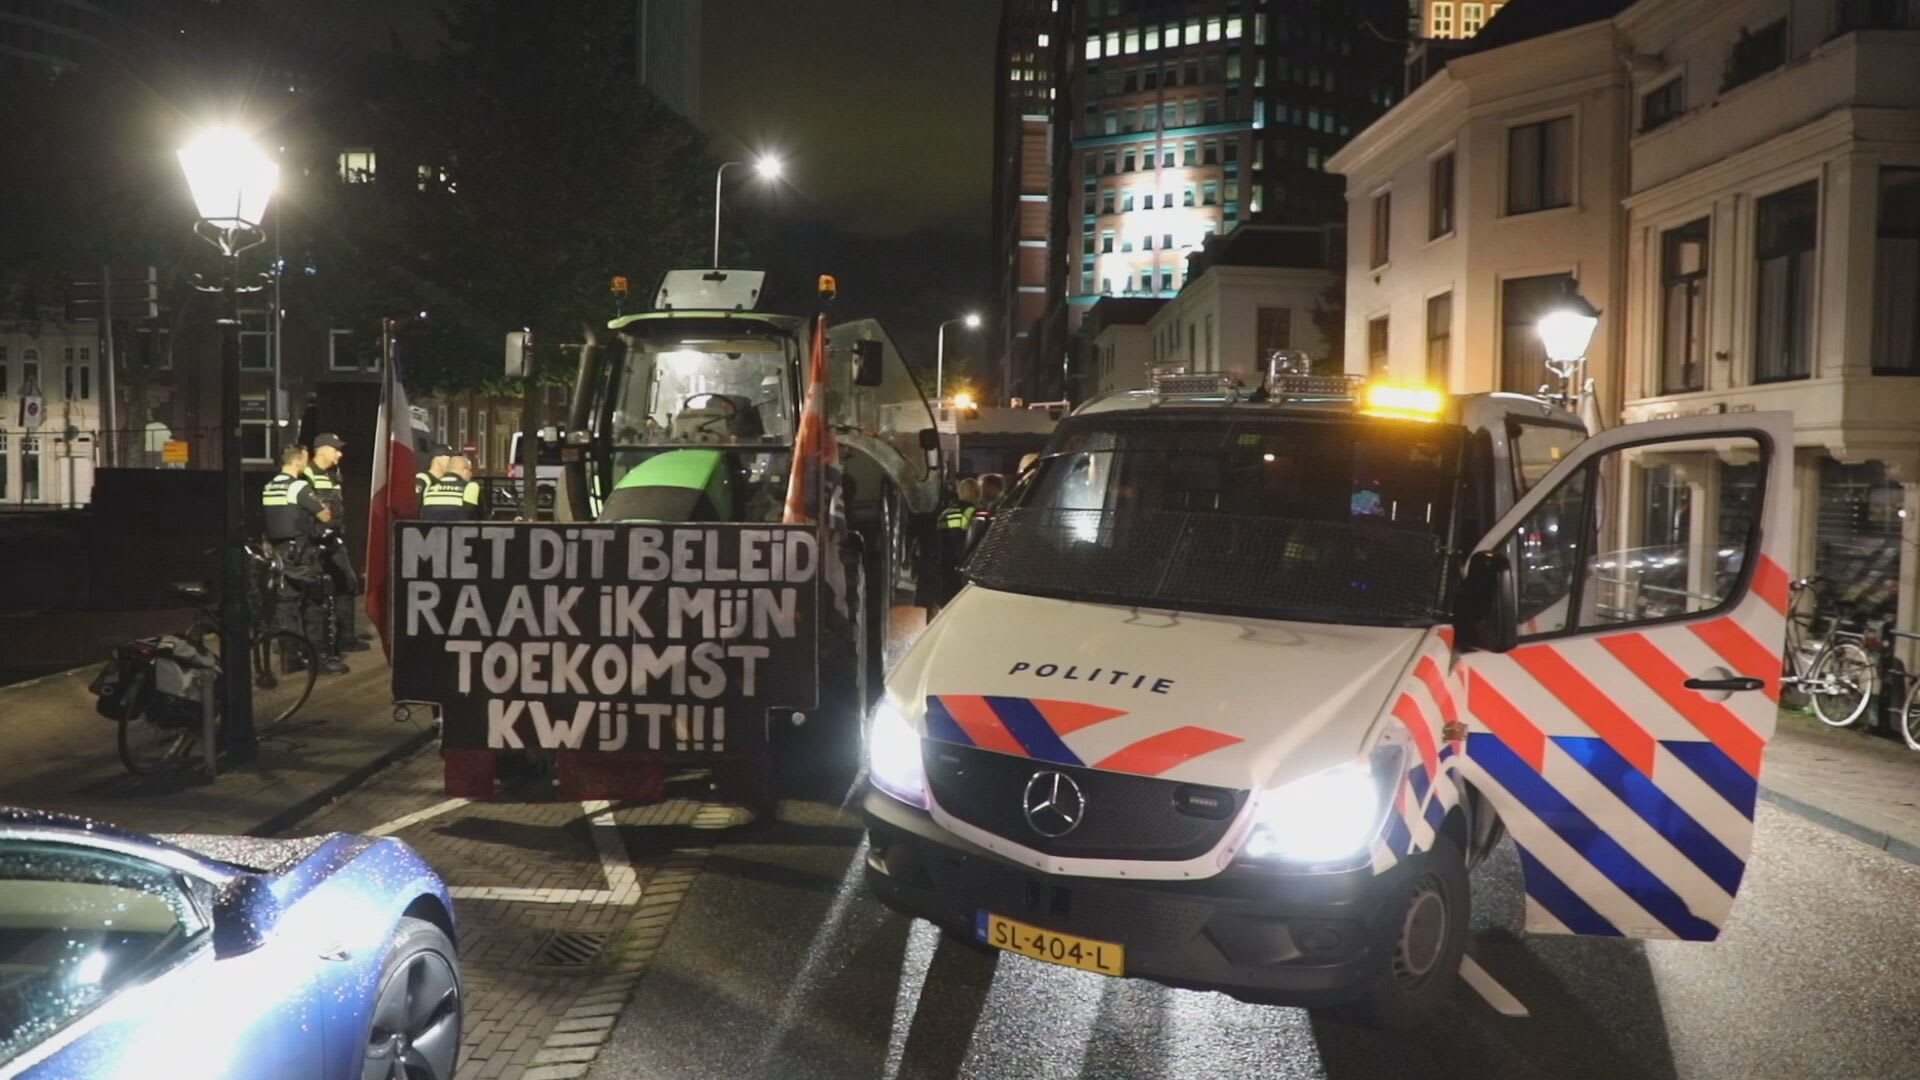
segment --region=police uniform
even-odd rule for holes
[[[427,468],[415,473],[414,480],[416,504],[424,509],[427,492],[438,479],[431,471],[431,461],[436,458],[451,458],[453,454],[452,448],[445,444],[432,444],[425,450],[429,464]]]
[[[310,465],[305,477],[331,514],[331,521],[325,524],[319,542],[323,567],[332,584],[333,598],[331,630],[331,652],[362,651],[371,646],[358,635],[355,624],[355,598],[360,592],[360,583],[345,537],[346,506],[337,463],[332,469],[323,470]],[[315,436],[313,447],[316,451],[323,447],[345,450],[344,440],[330,432]]]
[[[471,520],[479,518],[479,486],[476,482],[468,481],[454,473],[449,472],[434,480],[427,488],[422,497],[422,518],[429,521]]]
[[[951,601],[965,582],[961,571],[968,548],[969,533],[977,515],[977,508],[971,503],[956,503],[943,510],[937,522],[938,542],[937,546],[940,558],[941,582],[939,601],[941,607]]]
[[[280,593],[274,598],[273,628],[303,634],[320,651],[324,651],[331,608],[331,587],[321,564],[317,541],[323,524],[317,516],[327,507],[306,477],[277,471],[262,490],[262,503],[266,541],[281,564],[283,581]],[[322,671],[345,671],[337,658],[323,658]]]

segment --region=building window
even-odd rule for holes
[[[1430,6],[1430,18],[1429,33],[1431,37],[1445,39],[1454,37],[1454,3],[1450,0],[1434,0]]]
[[[1115,175],[1117,168],[1117,151],[1108,150],[1103,153],[1102,160],[1102,170],[1105,175]]]
[[[271,370],[272,364],[271,335],[267,311],[260,309],[247,309],[240,312],[241,327],[240,334],[241,349],[240,366],[243,370]]]
[[[1101,247],[1100,249],[1102,253],[1112,253],[1114,250],[1114,243],[1115,235],[1113,231],[1109,230],[1103,230],[1101,234]]]
[[[1204,356],[1206,365],[1205,370],[1212,371],[1219,370],[1215,348],[1214,315],[1210,313],[1206,317],[1204,339]]]
[[[1133,149],[1127,149],[1123,154],[1122,171],[1128,173],[1138,171],[1138,164],[1137,151]]]
[[[1662,245],[1662,268],[1663,292],[1660,381],[1662,394],[1703,391],[1706,354],[1709,222],[1703,219],[1664,233]]]
[[[1553,384],[1556,378],[1547,366],[1545,349],[1538,332],[1538,321],[1564,296],[1574,280],[1570,274],[1554,274],[1534,277],[1509,279],[1502,283],[1501,391],[1534,394]]]
[[[244,395],[240,398],[241,454],[244,461],[251,463],[269,463],[274,460],[275,450],[271,436],[272,423],[267,396],[257,395]]]
[[[1433,160],[1430,166],[1429,196],[1430,200],[1429,239],[1436,239],[1452,233],[1455,228],[1455,154],[1450,152]]]
[[[1787,52],[1787,21],[1783,17],[1754,31],[1743,31],[1730,49],[1722,91],[1730,90],[1784,65]]]
[[[1368,321],[1367,342],[1368,372],[1370,377],[1378,378],[1387,375],[1389,364],[1389,319],[1385,315]]]
[[[8,437],[4,432],[0,432],[0,502],[6,501],[8,497],[9,465],[9,444]]]
[[[1101,192],[1100,210],[1101,214],[1111,214],[1116,212],[1116,191],[1112,189],[1107,189]]]
[[[1219,204],[1219,184],[1215,181],[1204,181],[1201,187],[1201,200],[1203,206],[1214,206]]]
[[[21,437],[21,484],[20,501],[28,503],[38,503],[42,497],[40,482],[40,450],[39,437],[29,434]]]
[[[1174,273],[1170,270],[1163,270],[1161,273],[1161,284],[1160,286],[1162,291],[1172,291],[1174,287]]]
[[[1427,326],[1426,353],[1426,380],[1431,385],[1443,389],[1450,386],[1450,372],[1452,296],[1450,292],[1428,298],[1426,309]]]
[[[1219,139],[1208,139],[1203,142],[1202,164],[1209,165],[1219,164]]]
[[[376,154],[370,149],[343,150],[338,156],[339,175],[342,181],[349,184],[370,183],[374,181],[376,172]]]
[[[1522,214],[1568,206],[1572,203],[1573,121],[1570,116],[1511,128],[1508,133],[1507,214]]]
[[[0,346],[0,397],[7,396],[8,391],[10,367],[6,346]]]
[[[1641,97],[1641,122],[1640,129],[1642,133],[1653,131],[1678,117],[1684,110],[1684,80],[1674,77]]]
[[[1880,197],[1876,246],[1875,317],[1873,343],[1874,371],[1885,373],[1920,374],[1920,276],[1920,169],[1883,168],[1880,173]]]
[[[1842,34],[1861,29],[1902,29],[1907,27],[1909,0],[1839,0],[1836,33]]]
[[[77,350],[69,346],[64,351],[63,384],[63,396],[69,400],[87,400],[91,399],[92,364],[90,347],[82,347]]]
[[[1257,371],[1266,371],[1269,360],[1275,352],[1291,349],[1291,308],[1261,306],[1256,309],[1256,344],[1255,367]]]
[[[1759,200],[1756,215],[1755,382],[1763,382],[1807,377],[1811,372],[1811,331],[1818,216],[1818,183],[1809,182]]]
[[[1390,257],[1391,207],[1391,192],[1383,192],[1373,197],[1372,205],[1371,258],[1370,267],[1376,269],[1386,264]]]
[[[1470,37],[1478,33],[1484,24],[1486,7],[1485,3],[1477,2],[1462,2],[1461,7],[1461,28],[1460,32],[1462,37]]]
[[[1184,186],[1183,193],[1183,206],[1188,207],[1192,207],[1196,205],[1196,190],[1194,185],[1189,184]]]
[[[360,365],[354,352],[352,330],[332,327],[329,331],[328,342],[328,365],[330,370],[342,371],[347,370],[358,370]]]
[[[1187,167],[1195,167],[1198,163],[1198,144],[1194,142],[1188,142],[1183,145],[1182,154],[1182,164]]]

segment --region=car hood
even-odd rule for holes
[[[1365,748],[1392,689],[1430,630],[1258,619],[1151,610],[1014,594],[972,586],[964,590],[924,634],[888,679],[888,694],[924,736],[1069,764],[1239,789],[1270,787],[1353,758]]]

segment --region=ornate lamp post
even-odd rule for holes
[[[199,287],[222,294],[221,407],[223,422],[222,447],[226,509],[221,616],[221,663],[224,681],[228,750],[234,760],[245,761],[257,755],[258,745],[253,725],[249,654],[252,634],[241,465],[241,432],[239,398],[240,328],[238,305],[239,254],[265,241],[260,224],[277,184],[279,167],[244,134],[232,127],[206,129],[177,153],[199,215],[194,232],[220,249],[225,260],[220,284]]]

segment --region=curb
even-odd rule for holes
[[[1920,865],[1920,845],[1892,836],[1884,831],[1860,824],[1835,813],[1763,785],[1760,790],[1761,798],[1803,818],[1859,841],[1909,863]]]
[[[438,738],[437,726],[430,726],[412,734],[371,761],[352,769],[324,787],[281,810],[246,831],[244,835],[267,838],[291,828],[340,796],[361,785],[378,773],[417,752]]]

